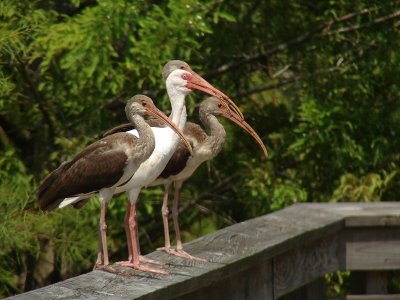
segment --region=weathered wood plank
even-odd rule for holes
[[[332,272],[339,269],[340,255],[339,239],[338,235],[331,235],[321,239],[320,239],[312,243],[306,243],[293,250],[280,254],[273,259],[274,263],[274,293],[277,298],[311,282],[317,278],[329,272]]]
[[[256,299],[273,300],[272,271],[272,266],[271,259],[265,262],[261,262],[255,267],[250,270],[240,272],[235,275],[214,283],[208,286],[202,288],[191,293],[186,294],[180,297],[175,298],[175,300],[184,300],[188,299],[193,300],[201,300],[205,299],[210,300],[221,300],[221,297],[231,300]]]
[[[346,238],[346,268],[352,270],[383,270],[400,269],[400,227],[394,228],[384,228],[380,227],[376,228],[367,228],[363,227],[357,229],[353,228],[347,230],[345,234]]]
[[[287,294],[279,298],[279,300],[302,300],[306,299],[319,300],[329,300],[325,298],[326,286],[325,281],[323,277],[320,277],[305,286]],[[331,300],[338,300],[340,299],[328,299]],[[340,300],[345,300],[343,299],[345,298],[341,299]]]
[[[186,244],[185,248],[189,253],[209,259],[208,263],[194,262],[167,255],[158,251],[151,253],[149,257],[163,261],[167,264],[165,268],[172,275],[166,276],[151,275],[136,271],[135,276],[127,277],[97,271],[86,274],[40,289],[16,296],[14,299],[130,299],[170,299],[188,296],[199,297],[200,293],[209,292],[210,297],[223,297],[229,288],[235,288],[239,295],[269,295],[271,285],[276,282],[275,293],[284,293],[313,280],[319,276],[336,268],[345,268],[350,261],[350,268],[365,263],[371,249],[387,256],[391,265],[397,266],[397,249],[391,252],[387,250],[391,247],[398,247],[400,221],[400,203],[359,203],[317,204],[311,203],[295,205],[280,211],[228,227]],[[384,238],[379,239],[379,231],[372,235],[363,235],[363,239],[344,235],[348,230],[361,230],[362,226],[368,231],[373,227],[384,232],[391,231],[393,235],[383,234]],[[277,265],[282,264],[282,270],[274,266],[275,277],[269,264],[273,260]],[[292,266],[292,273],[305,273],[298,277],[292,276],[285,266]],[[389,264],[382,260],[379,255],[372,255],[373,259],[380,263]],[[354,252],[361,256],[362,260],[356,258]],[[369,263],[369,267],[376,267],[376,263]],[[350,254],[345,256],[347,250]]]
[[[400,226],[400,210],[398,202],[380,202],[378,203],[334,203],[336,204],[328,203],[314,203],[296,204],[293,206],[300,205],[306,207],[314,211],[321,211],[325,212],[329,211],[331,213],[345,218],[345,223],[346,227],[361,227],[365,226],[369,227],[390,226]]]
[[[400,300],[400,295],[350,295],[345,298],[348,300]]]

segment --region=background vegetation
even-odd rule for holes
[[[137,93],[147,93],[167,112],[169,108],[161,75],[162,66],[170,59],[184,59],[200,74],[233,98],[268,147],[272,157],[264,161],[258,146],[239,129],[227,123],[228,138],[223,152],[213,162],[203,166],[184,187],[182,206],[182,225],[186,241],[230,224],[270,212],[298,202],[375,201],[394,201],[399,199],[400,121],[400,76],[399,1],[294,0],[242,1],[206,0],[132,1],[116,0],[24,1],[2,0],[0,7],[0,297],[28,290],[90,270],[95,260],[99,203],[95,200],[80,210],[69,208],[46,214],[38,211],[34,191],[46,174],[97,137],[100,132],[125,121],[123,108],[126,98]],[[161,187],[142,192],[140,204],[140,231],[143,252],[147,252],[162,244]],[[127,253],[122,223],[126,199],[124,195],[112,202],[108,220],[112,260],[124,258]],[[348,275],[334,274],[328,278],[336,282],[331,287],[332,293],[339,292]],[[203,95],[194,92],[189,99],[190,114],[196,115],[194,104],[202,99]]]

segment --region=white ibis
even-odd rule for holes
[[[142,187],[150,185],[162,172],[174,153],[179,143],[179,139],[170,129],[166,128],[152,127],[155,137],[156,143],[154,151],[148,159],[140,165],[139,169],[135,173],[125,184],[116,188],[115,193],[129,191],[129,202],[127,212],[125,216],[125,228],[127,235],[128,242],[129,260],[125,262],[120,262],[121,265],[128,266],[133,268],[152,272],[166,274],[164,272],[145,266],[140,263],[140,250],[138,236],[138,228],[136,212],[136,204]],[[186,111],[185,96],[195,89],[216,97],[222,102],[226,102],[234,111],[238,111],[238,115],[242,116],[239,110],[229,98],[193,71],[184,61],[174,60],[167,63],[163,69],[163,77],[165,81],[168,95],[171,103],[172,109],[170,117],[175,124],[182,130],[185,126],[187,115]],[[136,134],[136,130],[126,132],[132,134]]]
[[[137,95],[129,100],[125,109],[127,117],[139,134],[139,138],[131,134],[122,132],[102,138],[84,149],[71,160],[63,163],[46,177],[40,186],[37,193],[41,210],[48,211],[71,204],[98,194],[101,202],[101,213],[99,225],[99,251],[95,268],[103,269],[112,272],[116,271],[109,266],[106,231],[107,226],[105,220],[108,201],[112,198],[116,188],[128,182],[137,171],[142,162],[149,158],[155,147],[155,140],[153,132],[143,118],[144,114],[151,115],[157,118],[172,128],[184,141],[191,150],[189,142],[185,139],[181,131],[160,111],[154,105],[151,99],[143,95]],[[102,252],[104,256],[104,265],[102,258]]]
[[[209,136],[198,124],[187,122],[184,131],[186,137],[191,141],[193,149],[193,155],[192,157],[181,142],[166,167],[160,175],[151,185],[164,184],[164,190],[162,211],[165,239],[165,246],[161,249],[171,254],[186,258],[204,261],[185,252],[182,245],[178,218],[179,214],[178,205],[182,183],[189,178],[202,163],[217,156],[222,149],[225,141],[226,133],[223,126],[218,121],[217,116],[221,116],[233,122],[241,127],[254,137],[262,149],[267,158],[268,153],[263,143],[255,131],[237,114],[232,112],[226,104],[220,102],[214,97],[209,97],[200,104],[199,111],[199,117],[206,131],[210,133]],[[168,197],[170,186],[174,182],[175,191],[172,212],[174,227],[176,235],[176,249],[171,248],[168,220]]]

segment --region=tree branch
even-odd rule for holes
[[[273,84],[261,85],[257,87],[241,92],[237,93],[232,96],[232,99],[245,97],[253,94],[257,94],[265,91],[274,89],[287,85],[291,83],[296,82],[301,78],[297,77],[296,78],[292,78],[287,80],[283,80],[277,83]]]
[[[233,95],[232,98],[239,98],[248,96],[254,94],[260,93],[265,91],[274,89],[287,85],[291,83],[297,82],[303,78],[305,76],[298,76],[289,79],[283,80],[277,83],[273,84],[261,85],[259,86]],[[312,76],[323,73],[328,73],[333,72],[341,68],[343,66],[339,65],[331,68],[326,69],[318,70],[312,73]]]
[[[18,58],[17,57],[18,64],[16,68],[21,75],[27,84],[34,100],[38,105],[38,107],[43,116],[43,117],[49,128],[49,133],[52,138],[51,140],[53,141],[56,134],[56,129],[52,119],[46,108],[41,100],[42,98],[38,93],[36,90],[35,86],[30,77],[27,73],[25,64]]]
[[[251,63],[255,61],[268,58],[277,53],[288,49],[292,47],[303,43],[315,37],[321,36],[325,30],[331,27],[332,25],[350,20],[358,16],[367,14],[377,10],[379,8],[368,8],[360,11],[348,14],[330,21],[324,23],[318,26],[314,29],[291,40],[277,45],[271,48],[264,52],[252,55],[249,55],[240,60],[236,60],[228,63],[221,66],[217,69],[209,73],[205,76],[207,79],[211,79],[227,72],[231,70],[236,69],[246,64]],[[361,28],[371,25],[376,24],[376,20],[380,22],[386,21],[388,16],[387,16],[382,19],[383,18],[379,18],[367,24]],[[390,18],[398,17],[396,16]]]
[[[393,13],[386,16],[375,19],[370,22],[369,22],[362,24],[338,29],[338,30],[331,31],[320,34],[319,36],[323,37],[324,36],[328,36],[333,35],[339,33],[345,33],[353,31],[364,28],[381,23],[398,17],[400,16],[400,11],[398,11]]]

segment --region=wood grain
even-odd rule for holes
[[[347,268],[351,269],[382,270],[393,268],[400,268],[400,203],[355,203],[323,204],[297,204],[283,210],[230,226],[185,244],[185,249],[193,255],[209,259],[207,263],[189,261],[156,251],[147,256],[166,262],[165,270],[171,274],[167,276],[150,275],[136,270],[134,276],[120,276],[99,271],[90,272],[37,290],[15,296],[13,299],[192,299],[214,299],[224,297],[228,299],[275,299],[311,282],[327,272]]]
[[[329,272],[332,272],[339,269],[339,261],[340,257],[339,248],[339,241],[337,235],[331,235],[312,243],[306,243],[293,250],[284,253],[277,256],[273,259],[274,263],[274,293],[277,298],[311,282],[317,278]]]
[[[400,227],[385,227],[369,228],[363,227],[358,229],[354,228],[348,229],[345,234],[346,244],[346,260],[345,264],[347,269],[356,270],[387,270],[400,269]]]

